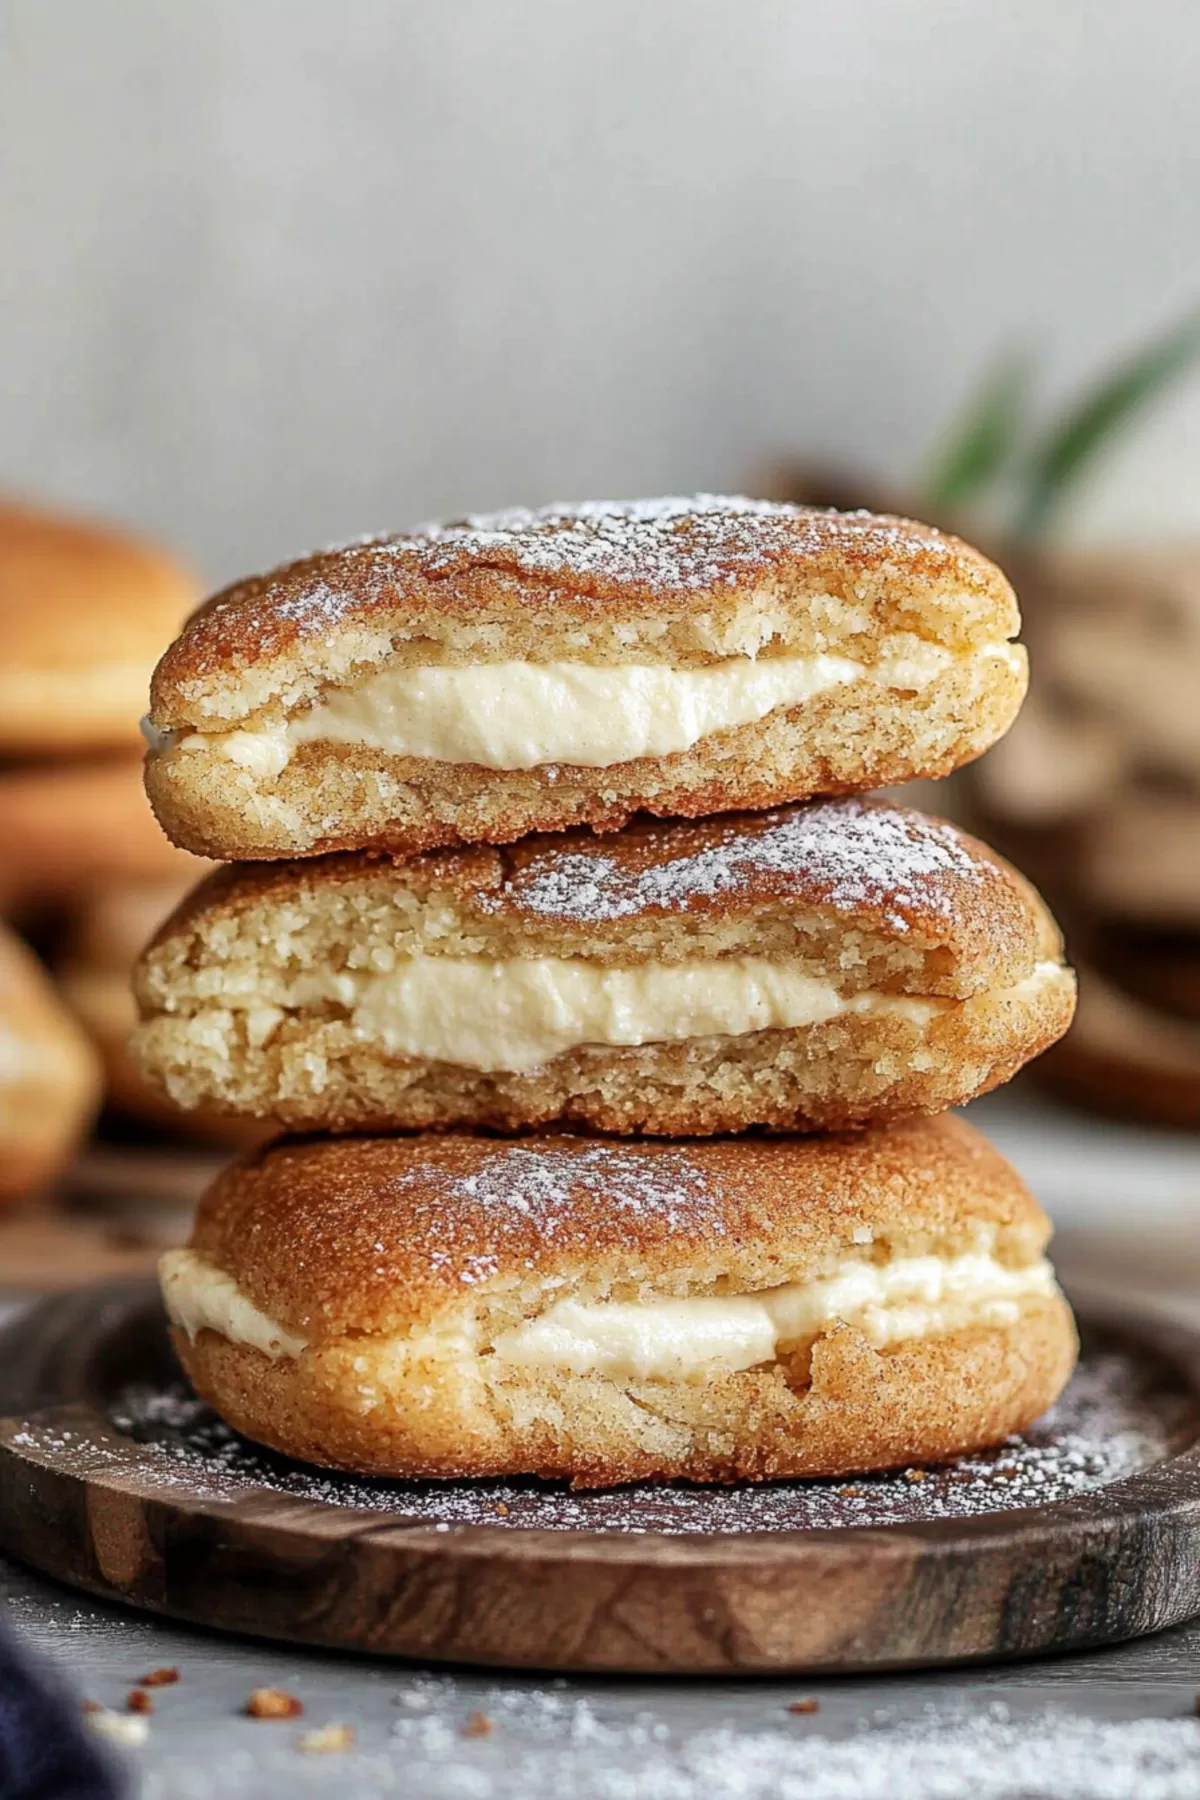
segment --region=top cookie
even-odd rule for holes
[[[503,512],[330,550],[225,590],[196,614],[160,663],[153,682],[146,784],[163,825],[180,845],[220,859],[289,857],[350,848],[405,853],[457,843],[512,841],[534,830],[618,827],[637,811],[691,817],[943,773],[978,754],[1008,727],[1024,695],[1026,668],[1015,598],[1000,571],[963,543],[910,521],[739,499],[698,497]]]
[[[53,755],[135,748],[148,674],[201,593],[190,576],[162,552],[140,540],[91,523],[57,517],[22,506],[0,503],[0,755]]]

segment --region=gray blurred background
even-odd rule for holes
[[[1121,347],[1177,317],[1200,290],[1200,38],[1194,0],[588,0],[4,0],[0,10],[0,486],[143,523],[174,542],[215,581],[338,536],[505,501],[749,484],[775,453],[812,448],[890,479],[909,476],[992,350],[1019,335],[1043,351],[1052,399]],[[1104,467],[1067,523],[1076,537],[1200,529],[1200,384],[1193,378]]]

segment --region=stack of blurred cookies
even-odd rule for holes
[[[1026,587],[1036,678],[1028,703],[1012,733],[979,770],[974,786],[982,818],[999,843],[1018,857],[1055,901],[1083,964],[1079,1013],[1070,1035],[1040,1067],[1060,1090],[1103,1110],[1183,1125],[1200,1126],[1200,551],[1180,548],[1155,552],[1033,558]]]
[[[93,910],[165,913],[197,875],[197,861],[166,842],[156,828],[142,789],[138,722],[149,672],[199,595],[190,577],[158,549],[120,532],[0,501],[0,921],[0,1184],[3,1198],[16,1198],[50,1180],[83,1134],[101,1096],[99,1058],[112,1067],[132,1021],[127,997],[103,1013],[81,1004],[78,1011],[94,1052],[38,963],[12,935],[20,930],[53,962],[67,933],[86,933]],[[125,987],[132,951],[120,972]],[[82,949],[76,961],[89,972]]]
[[[949,1108],[1002,1081],[1066,1030],[1075,994],[1055,925],[1033,888],[982,845],[946,823],[859,792],[948,771],[984,751],[1015,717],[1027,678],[1014,596],[1000,572],[964,544],[903,520],[703,497],[503,513],[336,549],[232,587],[195,614],[154,675],[146,785],[161,822],[178,845],[222,862],[158,932],[138,965],[138,1064],[176,1105],[280,1124],[295,1134],[227,1170],[201,1204],[190,1247],[165,1258],[162,1284],[181,1359],[198,1389],[238,1428],[279,1450],[327,1465],[408,1476],[531,1472],[585,1483],[828,1474],[946,1456],[1020,1430],[1059,1392],[1074,1358],[1073,1324],[1044,1255],[1049,1225],[1013,1170]]]

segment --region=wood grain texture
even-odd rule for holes
[[[253,1483],[193,1481],[110,1424],[107,1403],[132,1378],[160,1379],[167,1351],[153,1290],[140,1281],[86,1290],[48,1300],[0,1336],[0,1545],[62,1581],[162,1613],[258,1636],[433,1660],[561,1670],[723,1674],[829,1672],[901,1667],[1075,1649],[1139,1635],[1200,1612],[1200,1334],[1141,1325],[1138,1331],[1184,1373],[1192,1395],[1187,1420],[1168,1459],[1109,1486],[1051,1505],[911,1524],[814,1530],[674,1535],[442,1525],[283,1494]]]

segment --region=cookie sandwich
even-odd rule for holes
[[[1024,696],[1027,674],[1016,600],[1001,572],[966,544],[908,520],[703,496],[495,513],[330,550],[225,589],[193,616],[156,668],[148,718],[147,790],[164,829],[182,847],[218,860],[287,858],[367,848],[405,855],[459,843],[497,843],[580,825],[611,831],[637,813],[695,817],[942,774],[977,756],[1008,728]]]
[[[359,855],[216,871],[157,934],[135,974],[142,1019],[133,1047],[145,1076],[180,1104],[279,1119],[292,1129],[335,1131],[470,1125],[516,1129],[564,1119],[615,1132],[707,1134],[750,1128],[827,1129],[951,1107],[1003,1080],[1067,1029],[1075,996],[1056,927],[1035,892],[1010,868],[951,825],[887,803],[853,798],[697,822],[636,824],[608,837],[580,832],[391,862]]]
[[[190,1246],[162,1260],[162,1287],[180,1360],[199,1393],[250,1438],[310,1463],[404,1478],[536,1474],[590,1487],[639,1480],[725,1481],[834,1474],[936,1460],[1001,1440],[1034,1420],[1062,1390],[1076,1356],[1073,1324],[1044,1255],[1049,1224],[1014,1172],[965,1122],[941,1118],[844,1136],[633,1143],[550,1137],[516,1142],[467,1136],[315,1140],[274,1146],[224,1172],[201,1204]]]

